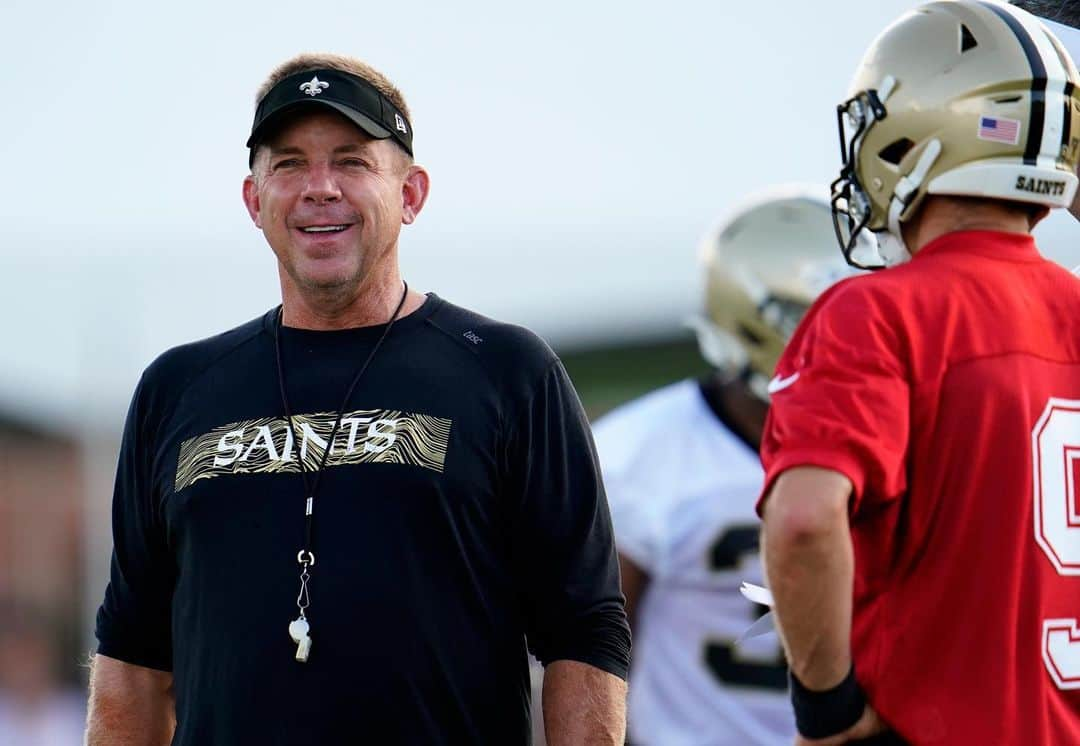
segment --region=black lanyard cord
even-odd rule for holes
[[[306,565],[314,565],[314,557],[311,551],[312,547],[314,518],[313,514],[314,500],[323,471],[331,451],[347,405],[357,385],[385,340],[404,305],[408,294],[408,285],[403,281],[403,292],[394,312],[378,340],[352,380],[339,407],[327,444],[323,452],[318,466],[313,472],[312,484],[308,485],[308,470],[303,457],[303,450],[295,426],[292,412],[288,400],[280,340],[280,330],[283,324],[283,307],[280,307],[274,333],[275,349],[279,386],[283,406],[294,445],[298,449],[297,456],[305,492],[305,540],[304,547],[298,555],[298,561]]]

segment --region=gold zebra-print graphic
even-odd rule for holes
[[[199,480],[226,475],[295,472],[300,470],[299,459],[311,470],[318,468],[337,413],[321,412],[293,416],[296,440],[284,418],[265,418],[236,422],[220,426],[203,435],[188,439],[181,444],[175,479],[175,489],[179,491]],[[347,464],[376,463],[409,464],[442,473],[452,420],[394,410],[357,410],[344,414],[327,459],[326,468]]]

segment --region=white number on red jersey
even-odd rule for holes
[[[1050,398],[1032,433],[1032,446],[1034,485],[1034,524],[1036,541],[1060,575],[1080,576],[1080,509],[1077,498],[1077,476],[1080,471],[1080,400]],[[1080,689],[1080,628],[1076,619],[1043,619],[1042,656],[1049,673],[1060,689]]]

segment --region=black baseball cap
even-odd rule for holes
[[[366,80],[350,73],[334,69],[316,69],[293,74],[276,83],[258,103],[247,147],[251,150],[249,162],[253,161],[255,145],[287,114],[301,108],[318,106],[334,110],[346,117],[368,135],[376,139],[393,139],[412,156],[412,128],[404,114],[385,96]]]

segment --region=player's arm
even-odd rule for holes
[[[884,730],[874,711],[867,706],[853,677],[850,644],[854,562],[848,519],[848,505],[853,486],[846,476],[830,469],[802,466],[786,470],[778,477],[764,504],[762,547],[767,580],[774,596],[777,624],[793,677],[792,688],[802,693],[803,714],[798,696],[794,697],[797,716],[817,721],[827,732],[836,732],[828,723],[848,717],[847,723],[858,720],[837,736],[822,741],[799,738],[796,743],[842,743]],[[843,711],[854,709],[853,718]]]
[[[86,746],[165,746],[172,741],[175,724],[175,705],[172,686],[173,678],[170,673],[127,663],[97,653],[93,659],[90,678]]]
[[[763,559],[770,588],[774,596],[777,621],[791,671],[810,689],[826,689],[836,685],[846,676],[851,665],[850,647],[853,571],[853,553],[849,531],[847,507],[851,489],[851,482],[839,472],[815,467],[797,467],[781,473],[764,505],[763,526]]]

